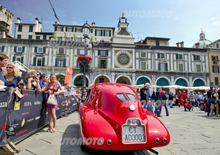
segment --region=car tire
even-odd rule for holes
[[[204,104],[200,104],[200,110],[204,110],[205,108]]]

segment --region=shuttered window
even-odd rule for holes
[[[182,72],[183,72],[183,64],[179,64],[179,71]]]
[[[146,61],[141,61],[141,70],[145,70],[146,72]]]

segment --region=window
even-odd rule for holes
[[[183,55],[179,54],[176,54],[176,59],[178,60],[179,59],[183,59]]]
[[[102,32],[101,34],[101,30],[97,30],[96,36],[101,36]]]
[[[161,45],[159,44],[159,40],[157,38],[156,42],[156,46],[157,46]]]
[[[104,78],[99,78],[99,83],[103,83],[104,82]]]
[[[219,48],[219,43],[217,43],[216,46],[216,48]]]
[[[43,57],[44,58],[40,57],[34,57],[33,62],[33,66],[44,66],[45,58]]]
[[[110,36],[109,33],[109,31],[107,30],[105,30],[105,36]]]
[[[19,25],[18,28],[18,32],[22,32],[22,25]]]
[[[72,28],[70,27],[68,27],[67,30],[67,32],[72,32]]]
[[[93,29],[90,29],[90,33],[93,33]]]
[[[62,60],[58,60],[57,68],[58,67],[63,67],[63,61]]]
[[[49,39],[50,40],[54,37],[50,36]]]
[[[39,58],[37,60],[37,66],[42,66],[42,60],[43,59]]]
[[[197,61],[195,60],[199,61],[200,59],[200,55],[194,55],[194,61]]]
[[[182,72],[183,72],[183,64],[179,64],[179,71]]]
[[[63,31],[63,28],[61,27],[57,27],[57,31]]]
[[[82,29],[77,29],[76,32],[82,32]]]
[[[62,37],[57,37],[58,41],[62,41]]]
[[[196,65],[196,72],[199,72],[200,74],[201,70],[201,65]]]
[[[46,40],[46,35],[43,35],[43,40]]]
[[[22,52],[22,47],[18,47],[17,50],[17,52]]]
[[[30,35],[29,34],[28,39],[32,39],[32,35]]]
[[[36,40],[40,40],[40,36],[36,36]]]
[[[168,71],[168,64],[166,63],[159,63],[159,71]]]
[[[212,56],[212,58],[213,64],[218,64],[218,56]]]
[[[86,55],[85,50],[79,50],[79,55],[85,55],[85,53]]]
[[[2,53],[2,46],[0,46],[0,50]]]
[[[107,68],[106,61],[107,60],[100,60],[100,68]]]
[[[212,66],[212,70],[214,70],[211,72],[215,73],[219,73],[219,66]]]
[[[215,77],[215,85],[219,85],[218,78],[219,77]]]
[[[158,58],[164,58],[164,53],[158,53]]]
[[[146,52],[141,52],[141,57],[144,58],[146,57]]]
[[[33,32],[33,26],[30,26],[29,28],[29,32]]]
[[[17,39],[21,39],[21,35],[17,35]]]
[[[141,61],[141,70],[146,70],[146,61]]]
[[[22,62],[21,61],[21,57],[16,57],[16,61]]]
[[[66,67],[66,58],[65,58],[61,60],[56,58],[55,67]]]
[[[105,51],[100,51],[100,56],[106,56],[106,51],[104,50]]]
[[[38,48],[38,52],[37,50],[38,53],[43,53],[43,48]]]

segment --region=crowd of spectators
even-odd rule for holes
[[[6,86],[12,88],[17,88],[36,91],[39,92],[43,92],[46,94],[48,94],[47,97],[51,96],[49,95],[54,95],[57,101],[54,105],[47,103],[48,113],[49,123],[49,127],[47,131],[52,133],[56,131],[57,128],[56,123],[56,114],[55,114],[57,107],[59,98],[58,96],[59,94],[63,94],[68,97],[73,96],[77,96],[77,99],[81,99],[81,93],[80,89],[75,86],[76,85],[71,86],[67,83],[62,86],[59,81],[57,81],[55,74],[51,74],[49,80],[46,74],[42,74],[38,71],[31,71],[26,73],[26,76],[23,80],[20,75],[20,71],[17,66],[13,63],[9,62],[7,56],[3,54],[0,54],[0,85]],[[7,67],[6,68],[7,73],[3,75],[3,67]]]

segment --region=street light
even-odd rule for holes
[[[86,93],[86,73],[88,70],[90,61],[87,63],[80,63],[81,67],[81,69],[83,72],[83,79],[82,94],[82,102],[84,102]],[[86,20],[86,22],[83,26],[83,34],[84,44],[85,50],[84,57],[87,53],[87,52],[89,44],[89,37],[88,35],[90,30],[90,26],[87,22]]]

